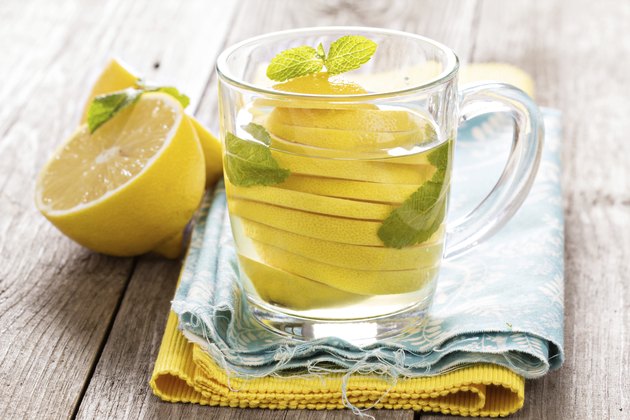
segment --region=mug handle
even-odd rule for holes
[[[466,215],[447,225],[445,258],[455,257],[469,250],[498,231],[517,211],[530,191],[539,166],[544,139],[544,122],[537,106],[525,92],[511,85],[500,83],[484,83],[471,85],[462,90],[460,94],[460,113],[459,124],[485,113],[510,111],[514,117],[515,127],[512,148],[503,172],[495,186],[476,208]]]

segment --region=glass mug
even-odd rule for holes
[[[543,122],[537,107],[523,91],[504,83],[479,84],[457,91],[458,59],[453,50],[428,38],[398,31],[357,27],[324,27],[283,31],[248,39],[225,50],[218,59],[220,128],[224,149],[225,181],[229,213],[238,259],[240,280],[255,318],[272,331],[300,339],[338,336],[361,344],[392,336],[421,324],[431,304],[442,259],[459,255],[500,229],[518,209],[531,188],[539,163],[543,140]],[[483,113],[511,111],[516,127],[511,152],[502,175],[488,196],[468,216],[446,223],[453,151],[458,124]],[[320,73],[279,83],[269,80],[264,73],[271,59],[281,51],[298,46],[327,45],[345,35],[363,35],[379,45],[373,57],[357,70],[337,76]]]

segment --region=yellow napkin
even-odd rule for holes
[[[190,343],[177,329],[177,316],[171,311],[150,383],[154,393],[164,401],[198,403],[203,405],[279,409],[343,409],[341,393],[342,374],[329,374],[322,377],[306,377],[292,378],[270,377],[251,379],[229,378],[229,387],[227,374],[198,345]],[[370,407],[381,398],[374,408],[397,409],[408,409],[439,412],[449,414],[479,416],[503,416],[513,413],[522,407],[524,400],[524,379],[506,368],[485,364],[481,364],[464,368],[433,377],[401,379],[392,387],[386,379],[371,375],[357,376],[351,378],[348,385],[348,398],[350,403],[360,408]]]

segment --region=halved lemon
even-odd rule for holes
[[[123,64],[120,60],[113,58],[109,62],[96,80],[90,93],[83,112],[81,123],[86,123],[89,105],[96,96],[126,89],[132,87],[137,87],[138,77],[127,65]],[[222,162],[222,151],[220,141],[214,136],[194,117],[186,114],[186,118],[191,120],[197,138],[201,144],[204,155],[206,170],[206,186],[213,185],[223,175]]]
[[[204,156],[191,123],[177,100],[163,93],[145,93],[134,106],[126,108],[90,135],[87,125],[82,125],[54,154],[42,170],[37,183],[36,200],[37,207],[59,230],[82,245],[95,251],[118,256],[133,256],[157,249],[169,257],[175,257],[179,251],[177,239],[202,200],[205,182]]]

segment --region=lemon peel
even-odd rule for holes
[[[260,297],[271,304],[278,304],[291,309],[304,310],[326,308],[344,305],[365,299],[365,296],[345,292],[318,282],[266,265],[239,254],[240,267],[244,270]]]
[[[181,105],[171,96],[161,93],[146,93],[135,106],[120,112],[91,136],[86,125],[81,126],[53,155],[41,172],[37,184],[36,203],[41,212],[62,232],[77,242],[95,251],[118,256],[138,255],[159,248],[182,231],[192,216],[202,198],[205,180],[203,154],[190,122],[185,118]]]
[[[403,248],[401,250],[383,247],[346,244],[313,238],[298,234],[285,231],[249,220],[241,219],[244,232],[250,238],[259,242],[289,251],[328,264],[360,270],[409,270],[428,266],[434,263],[442,254],[443,244],[441,240],[443,233],[438,231],[433,238],[420,246]]]

